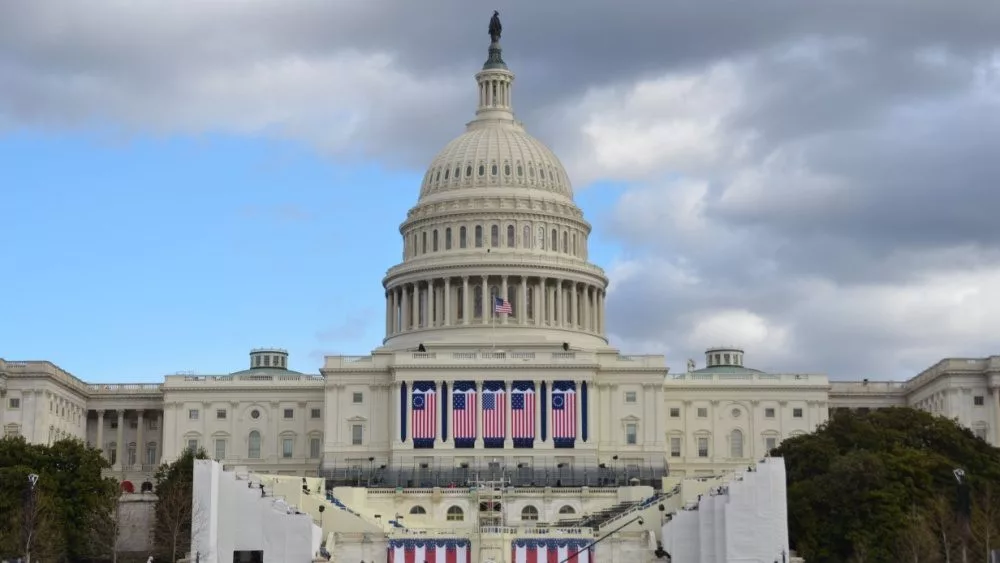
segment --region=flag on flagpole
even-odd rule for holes
[[[509,302],[505,298],[498,296],[494,296],[494,312],[498,314],[505,314],[509,315],[512,314],[512,308]]]

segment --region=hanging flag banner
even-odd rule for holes
[[[475,382],[470,381],[455,381],[452,385],[452,432],[456,448],[470,448],[474,447],[477,434],[477,423],[476,419],[477,407],[477,394]]]
[[[436,437],[436,428],[437,400],[436,383],[428,381],[416,381],[412,383],[411,401],[412,435],[414,448],[432,448]]]
[[[523,448],[533,448],[535,433],[536,396],[534,388],[534,382],[528,381],[520,381],[512,383],[511,396],[511,431],[514,447]]]
[[[582,539],[517,539],[512,542],[512,563],[556,563],[560,562],[573,563],[594,563],[592,548],[587,548],[592,542]]]
[[[469,539],[391,539],[388,545],[388,563],[471,563],[471,545]]]
[[[554,446],[558,448],[570,448],[574,447],[576,436],[577,399],[574,381],[554,381],[552,385],[552,395],[551,399],[552,409],[552,434]]]
[[[490,448],[503,448],[506,432],[506,387],[504,382],[500,381],[484,381],[481,401],[482,405],[483,429],[484,446]]]

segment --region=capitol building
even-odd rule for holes
[[[992,444],[1000,446],[1000,356],[944,359],[906,381],[830,381],[821,373],[768,373],[753,368],[753,350],[713,345],[683,373],[670,373],[663,355],[633,355],[609,345],[605,314],[608,279],[601,267],[588,261],[589,224],[574,200],[570,178],[554,152],[528,132],[514,114],[514,73],[508,68],[497,40],[475,79],[475,117],[433,158],[420,186],[419,196],[400,226],[403,259],[383,277],[385,334],[381,345],[366,356],[328,356],[316,372],[292,371],[288,352],[278,348],[253,349],[232,374],[168,374],[161,383],[95,384],[47,361],[0,360],[0,418],[3,434],[42,444],[72,436],[102,450],[116,472],[136,482],[149,481],[158,464],[174,459],[185,449],[203,449],[223,466],[260,474],[324,479],[327,487],[374,491],[380,500],[355,493],[353,512],[382,506],[378,525],[369,514],[360,528],[388,542],[401,519],[437,526],[468,521],[474,503],[447,503],[447,491],[477,482],[502,482],[522,496],[506,501],[513,509],[489,514],[498,526],[555,522],[584,516],[625,501],[617,486],[659,494],[667,479],[719,476],[760,460],[787,438],[815,430],[837,409],[869,409],[906,405],[955,419]]]

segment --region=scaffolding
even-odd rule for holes
[[[510,481],[501,475],[500,479],[478,480],[473,483],[474,492],[478,511],[478,526],[481,532],[484,528],[495,528],[504,526],[505,522],[503,510],[503,493]]]

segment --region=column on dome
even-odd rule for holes
[[[419,282],[415,282],[409,285],[410,297],[411,301],[410,312],[411,316],[409,326],[409,330],[417,330],[419,327]]]
[[[409,292],[406,285],[401,285],[399,289],[401,296],[400,325],[401,324],[399,332],[405,332],[410,330],[409,318],[410,318]]]
[[[96,411],[97,415],[97,442],[96,447],[100,450],[102,457],[107,458],[106,453],[106,449],[104,443],[104,416],[105,412],[102,408]]]
[[[532,306],[534,310],[533,312],[534,316],[534,326],[543,326],[543,305],[545,301],[544,296],[544,278],[539,278],[535,284],[534,296]]]
[[[528,276],[521,276],[521,294],[518,300],[520,301],[517,305],[519,318],[518,319],[518,324],[523,325],[528,324]]]
[[[452,301],[451,282],[451,277],[446,277],[444,281],[444,326],[451,326],[452,319],[451,306]]]
[[[572,328],[576,329],[579,328],[583,328],[579,318],[578,297],[578,284],[573,280],[571,288],[571,307],[570,305],[571,316],[566,317],[570,320]]]
[[[508,276],[504,275],[501,278],[501,289],[500,289],[502,298],[509,301],[508,290]],[[508,322],[509,315],[505,314],[500,317],[501,324],[506,325]],[[492,311],[492,305],[491,308]]]
[[[392,321],[393,333],[400,333],[400,293],[398,288],[392,288]]]
[[[385,296],[385,335],[386,337],[390,336],[392,332],[391,327],[391,299],[390,292],[386,289]]]
[[[436,285],[435,281],[432,277],[427,283],[428,284],[427,311],[426,316],[427,326],[432,328],[436,326],[436,308],[437,303],[436,294]]]
[[[489,324],[490,318],[488,303],[489,296],[488,277],[484,275],[481,278],[481,325]]]
[[[603,291],[599,287],[598,291],[597,298],[598,307],[597,305],[597,331],[600,335],[604,333],[604,295]]]
[[[588,331],[592,332],[596,332],[596,325],[595,321],[596,311],[595,302],[596,288],[593,286],[588,286],[588,314],[587,319],[588,327]]]
[[[469,325],[472,314],[472,310],[470,309],[469,288],[469,279],[467,275],[462,277],[463,284],[462,297],[463,305],[462,312],[463,310],[462,325]]]
[[[560,327],[564,326],[565,310],[563,296],[563,280],[556,278],[555,281],[555,313],[554,322],[555,326]]]
[[[546,324],[549,326],[555,326],[554,317],[555,312],[554,301],[555,287],[549,285],[547,278],[545,281],[546,309]]]

